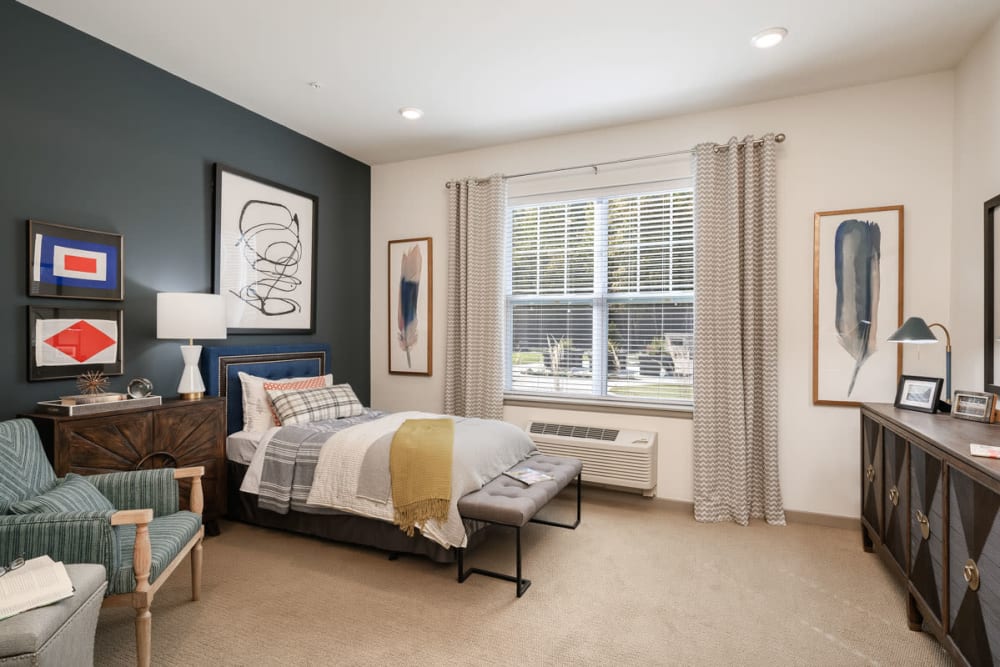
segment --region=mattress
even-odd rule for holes
[[[261,432],[255,433],[244,431],[237,431],[226,437],[226,456],[228,460],[247,465],[251,462],[258,447],[262,441],[268,434],[267,432]]]

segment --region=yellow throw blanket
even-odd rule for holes
[[[414,528],[431,519],[447,520],[451,493],[452,456],[454,436],[454,421],[448,418],[440,419],[417,419],[404,421],[393,436],[390,450],[389,463],[394,511],[394,522],[409,536],[414,536]]]

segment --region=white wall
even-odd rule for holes
[[[446,263],[446,181],[459,177],[521,172],[687,148],[703,141],[725,141],[731,136],[783,131],[789,139],[778,148],[780,463],[786,509],[856,517],[860,510],[857,408],[816,407],[811,404],[812,282],[812,227],[814,211],[901,204],[905,206],[904,313],[918,313],[933,320],[948,318],[950,230],[952,203],[953,74],[948,72],[705,113],[372,167],[372,405],[385,409],[442,410]],[[386,369],[387,325],[386,241],[425,234],[434,237],[434,375],[429,378],[389,376]],[[600,415],[508,406],[504,418],[522,426],[529,418],[563,419],[571,423],[609,423],[660,432],[659,496],[692,501],[691,421],[682,419]],[[943,349],[911,345],[905,353],[905,372],[942,376]],[[939,273],[926,269],[927,265],[941,266]]]
[[[1000,107],[1000,21],[997,21],[971,50],[956,70],[954,154],[954,210],[952,231],[954,240],[951,255],[951,308],[949,316],[953,338],[953,388],[981,391],[984,383],[983,364],[983,202],[1000,194],[1000,119],[997,112]]]

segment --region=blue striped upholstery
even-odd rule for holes
[[[116,510],[114,505],[84,477],[70,472],[52,488],[44,493],[18,502],[9,508],[10,513],[21,514],[51,512],[96,511]]]
[[[162,469],[120,472],[88,476],[86,479],[92,484],[119,510],[153,508],[155,517],[166,516],[179,510],[179,494],[177,481],[173,478],[174,470],[169,468]]]
[[[46,457],[34,424],[28,419],[17,419],[0,422],[0,514],[6,514],[10,506],[16,502],[33,497],[52,488],[56,482],[56,477]]]
[[[149,533],[151,548],[151,568],[149,582],[152,583],[177,555],[183,546],[197,534],[201,526],[201,516],[187,511],[179,511],[170,515],[154,519],[149,525]],[[109,570],[109,581],[108,594],[128,593],[134,590],[136,585],[133,569],[133,555],[135,536],[135,526],[127,525],[117,527],[120,544],[120,566],[115,570]]]
[[[117,570],[120,563],[118,536],[109,522],[114,510],[102,512],[74,512],[44,513],[0,516],[0,562],[6,563],[18,556],[31,558],[46,554],[55,560],[67,563],[102,563],[109,573]]]

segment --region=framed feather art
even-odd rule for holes
[[[903,205],[817,212],[814,218],[813,368],[813,403],[819,405],[857,406],[865,402],[893,403],[902,366],[902,350],[900,345],[889,343],[886,339],[901,325],[903,297]]]
[[[388,356],[389,373],[431,376],[432,372],[432,241],[430,237],[388,241],[388,273],[389,333]]]

